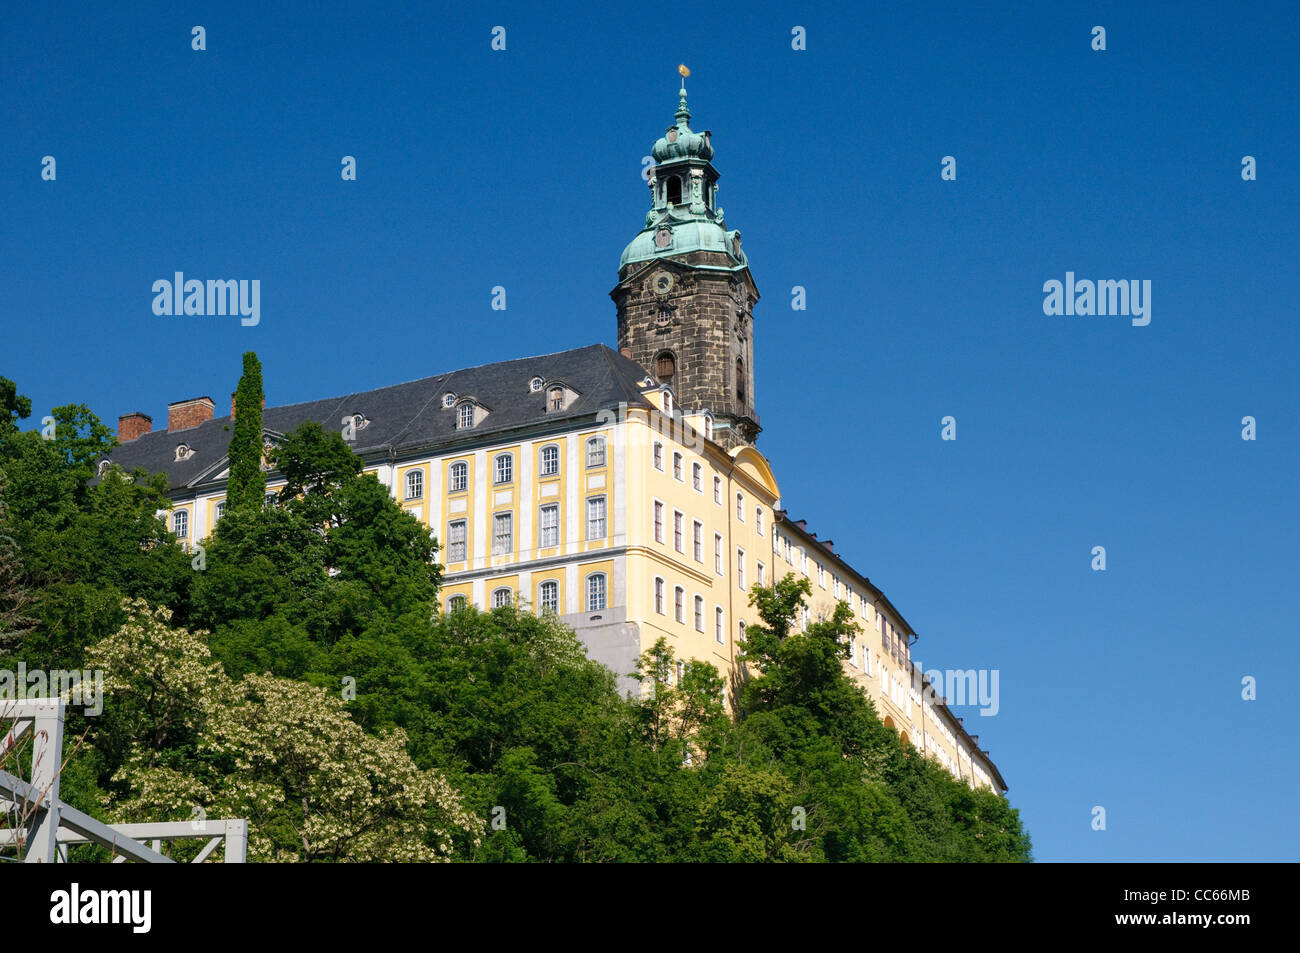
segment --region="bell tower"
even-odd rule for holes
[[[654,165],[649,174],[651,205],[643,228],[621,254],[617,286],[610,292],[617,309],[619,349],[661,382],[671,385],[677,405],[687,412],[710,410],[714,420],[714,439],[729,449],[754,443],[761,428],[755,406],[753,367],[753,307],[759,296],[737,230],[728,230],[717,197],[719,174],[711,163],[714,152],[709,131],[692,132],[684,76],[674,123],[653,146]]]

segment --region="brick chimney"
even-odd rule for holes
[[[210,397],[205,396],[168,404],[168,432],[193,428],[208,420],[213,419],[214,411],[214,403]]]
[[[119,422],[118,439],[120,443],[126,443],[151,432],[153,418],[141,412],[135,412],[130,414],[119,416]]]
[[[235,417],[236,401],[236,396],[237,392],[231,392],[230,413],[230,417],[233,422]],[[265,409],[265,395],[263,394],[261,402],[262,408]]]

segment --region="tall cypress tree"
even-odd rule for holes
[[[266,483],[265,474],[261,467],[263,448],[262,404],[263,400],[263,387],[261,366],[255,352],[250,351],[243,354],[243,370],[235,396],[235,421],[228,453],[230,466],[227,487],[227,510],[231,512],[246,508],[259,508],[263,505]]]

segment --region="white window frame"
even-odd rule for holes
[[[666,615],[666,584],[664,578],[660,576],[655,576],[653,585],[654,601],[654,605],[656,613],[662,615]]]
[[[606,496],[600,495],[587,498],[587,541],[604,541],[607,537],[607,513]],[[593,510],[597,511],[598,515],[593,516]]]
[[[608,607],[607,590],[607,575],[603,572],[594,572],[586,575],[585,590],[585,596],[586,612],[592,612],[604,611]],[[592,587],[598,584],[598,590]]]
[[[539,548],[557,548],[560,544],[560,507],[558,503],[550,503],[539,506]],[[552,512],[554,517],[553,525],[548,525],[547,517]]]
[[[587,469],[594,469],[603,468],[606,464],[606,442],[604,436],[596,436],[588,439],[586,443],[587,463]]]
[[[448,536],[447,559],[448,563],[463,562],[467,560],[468,548],[468,521],[464,519],[448,521]],[[461,539],[456,539],[456,527],[461,528]],[[458,545],[460,549],[460,559],[453,557]]]
[[[423,499],[424,493],[424,472],[420,469],[408,470],[405,475],[404,500],[409,501]],[[415,484],[413,493],[413,481]]]
[[[512,555],[513,551],[513,510],[493,514],[493,547],[492,556]],[[503,524],[506,530],[502,532]]]
[[[449,473],[448,480],[449,492],[463,492],[468,490],[468,463],[464,461],[455,461],[449,467]]]
[[[559,610],[559,584],[557,580],[550,579],[541,581],[538,590],[538,604],[542,611],[558,614]],[[548,587],[553,589],[555,596],[553,605],[549,605],[546,595]]]
[[[540,465],[539,476],[551,476],[558,475],[560,471],[560,447],[556,444],[549,444],[542,447],[540,453]],[[553,455],[553,466],[548,467],[548,453]]]
[[[494,455],[493,463],[493,486],[511,485],[514,481],[513,453],[505,452]],[[505,475],[502,479],[503,470]]]

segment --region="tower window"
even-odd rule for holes
[[[669,351],[663,351],[658,354],[655,360],[655,373],[661,382],[668,382],[674,377],[676,366],[675,356]]]
[[[676,176],[669,176],[666,181],[666,196],[668,204],[673,205],[679,205],[682,201],[682,186],[680,178]]]

